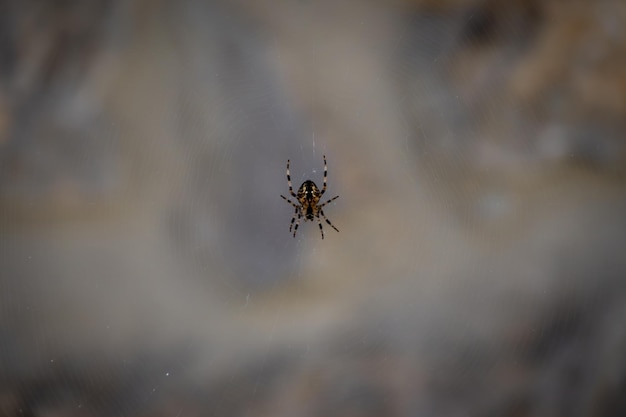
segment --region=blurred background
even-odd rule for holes
[[[0,416],[409,416],[616,417],[626,416],[626,4],[621,0],[522,0],[212,1],[110,0],[28,1],[8,0],[0,3]],[[309,178],[322,186],[324,154],[328,161],[328,197],[341,196],[324,210],[339,232],[326,227],[323,241],[316,223],[302,223],[294,240],[288,229],[293,210],[279,195],[287,194],[286,161],[290,159],[294,188]]]

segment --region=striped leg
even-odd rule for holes
[[[287,171],[286,169],[287,175],[287,179],[289,188],[289,192],[291,196],[297,199],[297,195],[293,192],[292,181],[291,183],[290,172],[290,168],[289,170],[290,165],[290,161],[288,158],[287,165]]]
[[[325,215],[323,211],[324,210],[320,210],[320,214],[322,218],[323,217],[328,225],[329,225],[338,232],[340,231],[330,222],[330,221]],[[321,227],[321,219],[320,221],[320,229]]]
[[[327,167],[327,163],[325,155],[323,155],[324,164],[324,168],[323,187],[321,193],[322,196],[325,192],[327,188],[327,174],[328,172]]]
[[[300,215],[297,206],[291,220],[290,225],[289,231],[291,232],[295,221],[297,216],[298,222],[299,222],[301,216]]]
[[[297,209],[299,207],[289,199],[282,195],[279,195],[294,207]]]
[[[293,231],[293,235],[294,239],[296,237],[296,233],[298,229],[300,223],[301,215],[299,212],[298,215],[297,221],[295,221],[295,223]],[[293,222],[294,218],[292,218],[292,224],[293,226]],[[291,226],[290,228],[290,233],[291,231]]]
[[[318,215],[318,223],[322,238],[323,240],[324,238],[324,233],[321,221],[321,219]]]
[[[321,208],[333,201],[337,199],[338,198],[340,197],[338,196],[336,196],[334,197],[320,205],[319,204],[319,208]]]

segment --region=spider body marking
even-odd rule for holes
[[[327,168],[326,157],[323,155],[324,163],[324,177],[322,190],[320,190],[314,182],[310,180],[304,181],[297,191],[297,194],[293,192],[292,182],[291,182],[289,166],[290,166],[290,160],[287,161],[287,178],[290,195],[295,198],[298,204],[295,203],[281,194],[281,197],[291,204],[295,209],[290,225],[290,233],[293,229],[293,236],[295,238],[300,221],[303,217],[305,222],[317,220],[323,240],[324,238],[324,233],[322,225],[322,217],[334,230],[339,231],[326,217],[323,211],[323,207],[338,198],[339,196],[334,197],[321,204],[320,201],[327,188]]]

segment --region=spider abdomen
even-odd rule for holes
[[[315,183],[310,180],[306,180],[308,181],[303,182],[298,191],[298,199],[302,198],[308,201],[313,201],[321,197],[321,193]]]

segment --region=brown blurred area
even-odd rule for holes
[[[0,416],[409,416],[620,417],[626,414],[626,3],[620,0],[408,1],[158,1],[75,0],[0,2]],[[321,186],[324,154],[328,160],[328,195],[341,197],[323,210],[340,232],[327,227],[322,241],[316,223],[301,223],[295,240],[288,231],[293,209],[279,197],[287,193],[286,162],[290,158],[294,187],[309,178]]]

